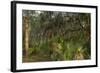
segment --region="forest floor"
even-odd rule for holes
[[[34,55],[30,57],[23,57],[23,61],[24,63],[31,62],[40,62],[43,61],[41,62],[47,61],[51,61],[50,56],[46,55]]]

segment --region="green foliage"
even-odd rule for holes
[[[29,57],[37,57],[36,59],[34,58],[30,59],[34,61],[58,61],[69,60],[73,60],[90,59],[91,57],[90,39],[90,33],[89,35],[85,35],[91,31],[86,27],[90,27],[90,14],[88,13],[80,13],[62,12],[44,11],[40,11],[24,10],[23,12],[23,16],[29,16],[30,18],[30,26],[31,28],[29,37],[30,37],[29,43],[29,47],[30,47],[28,51],[29,51]],[[23,43],[24,43],[24,39],[23,38]],[[22,37],[24,38],[25,36]]]

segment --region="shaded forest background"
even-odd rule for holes
[[[90,59],[91,57],[91,38],[90,36],[91,34],[90,24],[91,20],[91,14],[89,13],[81,13],[67,12],[49,11],[42,11],[28,10],[24,10],[22,11],[23,21],[23,55],[23,62],[31,62],[52,61],[56,61],[73,60],[81,60]]]

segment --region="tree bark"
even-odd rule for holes
[[[24,42],[25,54],[26,58],[29,54],[28,52],[29,46],[29,17],[28,16],[24,16]]]

